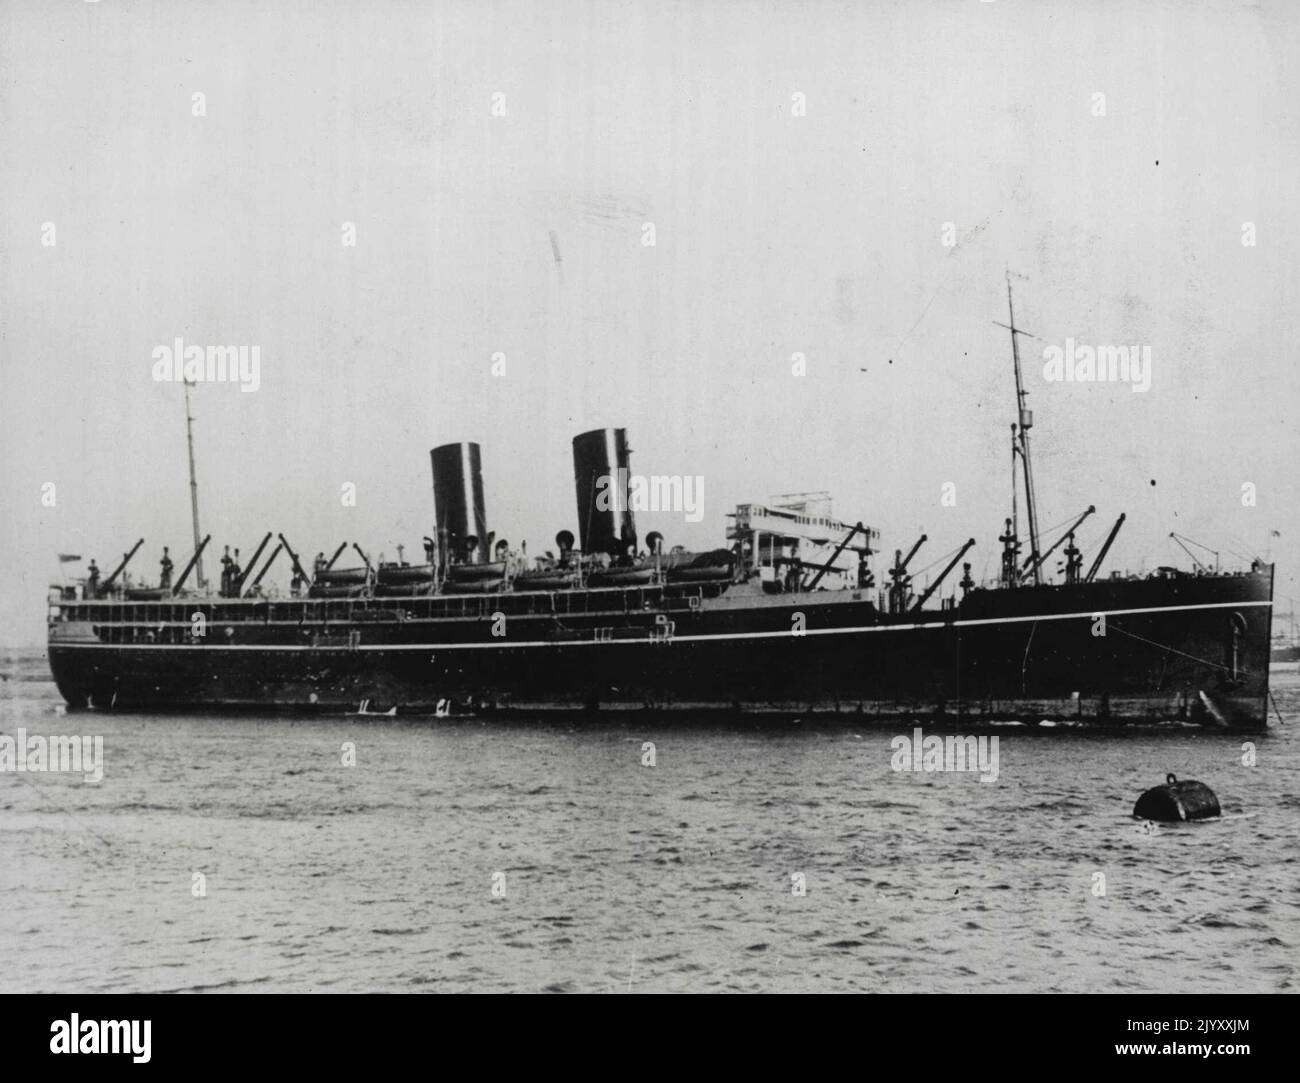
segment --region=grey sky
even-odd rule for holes
[[[880,527],[888,551],[930,534],[918,566],[974,535],[975,574],[997,571],[997,532],[1007,511],[1012,382],[1003,268],[1017,270],[1017,321],[1049,343],[1149,344],[1153,386],[1045,383],[1040,341],[1025,348],[1043,526],[1099,506],[1083,537],[1089,550],[1122,510],[1130,516],[1108,567],[1185,563],[1168,532],[1280,561],[1279,596],[1297,594],[1294,556],[1300,535],[1297,214],[1300,6],[1286,3],[590,3],[38,3],[0,3],[0,245],[0,500],[0,643],[39,642],[56,552],[78,552],[108,568],[138,536],[148,540],[133,569],[153,578],[164,542],[183,560],[190,538],[181,386],[152,380],[152,349],[173,342],[260,346],[261,387],[199,386],[195,401],[203,528],[247,554],[266,529],[282,530],[307,557],[346,538],[393,557],[399,541],[413,554],[433,520],[427,449],[453,439],[481,441],[491,528],[538,553],[575,520],[569,438],[588,427],[627,426],[638,472],[704,476],[705,521],[642,515],[639,526],[693,547],[720,545],[732,504],[793,489],[830,488],[840,516]],[[343,483],[357,485],[357,507],[341,506]],[[341,244],[343,223],[356,223],[356,247]],[[1257,506],[1242,507],[1244,482],[1257,486]],[[949,480],[958,506],[939,506]]]

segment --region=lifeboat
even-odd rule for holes
[[[575,586],[577,579],[576,572],[568,569],[551,569],[553,570],[523,572],[514,579],[514,590],[519,591],[540,591],[569,589]]]
[[[168,588],[129,588],[124,591],[125,598],[129,600],[144,601],[158,601],[172,596],[172,590]]]
[[[431,580],[418,582],[380,583],[375,590],[376,596],[385,597],[409,597],[426,596],[435,593],[435,583]]]
[[[461,584],[486,580],[499,580],[505,577],[506,561],[494,561],[496,562],[452,564],[447,571],[447,579],[449,585],[453,583]]]
[[[324,569],[317,573],[314,580],[316,585],[325,586],[341,586],[347,584],[360,585],[368,581],[369,569],[364,567],[333,569]]]
[[[506,586],[506,580],[502,577],[494,579],[484,579],[457,581],[450,579],[444,582],[442,589],[444,594],[498,593],[504,590]]]
[[[435,569],[432,564],[413,565],[406,565],[386,564],[379,567],[377,575],[377,580],[380,585],[415,584],[428,583],[434,579]]]
[[[340,598],[353,598],[362,597],[368,589],[367,583],[350,583],[332,584],[319,582],[312,585],[309,592],[310,596],[315,597]]]
[[[630,586],[647,585],[654,582],[657,572],[654,563],[624,567],[614,567],[591,572],[586,580],[590,587],[612,586]]]
[[[676,563],[668,568],[669,582],[696,582],[731,578],[734,564],[734,553],[728,549],[719,549],[697,554],[682,554],[690,558],[681,563]]]

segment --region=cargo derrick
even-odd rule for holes
[[[929,599],[939,588],[947,577],[966,553],[975,545],[976,541],[972,538],[964,544],[950,562],[916,601],[912,608],[912,612],[917,613],[921,612],[925,604]],[[967,575],[962,585],[964,589],[970,589],[966,584],[969,580],[969,575]],[[965,568],[968,574],[970,565],[968,563]]]
[[[230,596],[235,597],[241,596],[244,584],[253,570],[273,535],[269,530],[263,538],[248,563],[247,567],[241,570],[240,574],[232,578]]]
[[[99,596],[106,596],[114,589],[117,578],[122,574],[130,561],[143,544],[145,539],[140,538],[130,551],[124,554],[122,560],[115,569],[99,587]]]
[[[284,547],[282,542],[278,542],[275,548],[245,593],[245,597],[254,595],[258,590],[261,582],[268,570],[269,570]]]
[[[890,571],[890,586],[888,592],[888,613],[893,614],[905,613],[910,606],[911,590],[911,577],[906,574],[906,569],[920,548],[929,538],[923,534],[915,543],[906,558],[902,558],[901,550],[896,550],[894,564]]]
[[[190,573],[200,562],[203,551],[211,540],[211,535],[207,535],[197,544],[195,551],[172,590],[173,596],[179,595]]]

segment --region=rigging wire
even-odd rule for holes
[[[960,544],[934,560],[934,561],[920,569],[910,574],[914,580],[945,560],[949,559],[963,547]]]

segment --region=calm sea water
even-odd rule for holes
[[[0,991],[804,991],[1294,991],[1300,962],[1300,774],[1300,680],[1294,670],[1273,675],[1284,724],[1257,740],[1256,766],[1243,766],[1243,738],[1187,730],[1114,736],[1010,726],[999,730],[999,780],[982,784],[975,774],[894,773],[890,730],[629,723],[615,725],[88,713],[64,715],[41,653],[8,651],[0,665],[0,733],[103,735],[105,775],[97,786],[65,774],[0,774]],[[1226,812],[1222,820],[1146,831],[1129,816],[1137,795],[1172,772],[1213,786]],[[645,741],[655,743],[655,767],[642,766]],[[343,766],[346,744],[355,746],[355,766]]]

